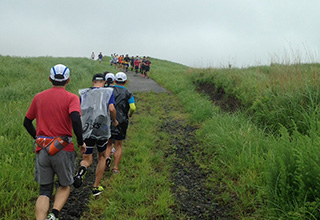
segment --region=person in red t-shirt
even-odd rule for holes
[[[53,219],[58,218],[60,211],[68,199],[70,192],[70,187],[73,183],[73,176],[75,169],[75,164],[76,154],[72,140],[72,128],[76,136],[78,145],[81,146],[81,152],[84,153],[86,149],[86,145],[83,141],[82,134],[82,126],[80,116],[81,112],[80,107],[80,101],[77,95],[68,92],[65,88],[69,81],[70,70],[61,63],[51,68],[49,80],[51,81],[53,86],[49,89],[37,94],[32,101],[24,120],[24,125],[28,132],[36,141],[37,145],[35,150],[36,154],[35,179],[40,185],[40,194],[36,203],[36,219],[45,219],[48,213],[50,203],[50,199],[52,195],[54,186],[54,179],[55,173],[58,177],[60,187],[57,189],[53,206],[52,211],[47,218]],[[36,118],[36,130],[31,122]]]
[[[137,56],[134,62],[135,69],[136,75],[138,73],[140,62],[139,57]]]

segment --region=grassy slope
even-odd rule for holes
[[[211,103],[206,95],[196,93],[194,82],[201,78],[210,79],[224,88],[230,94],[236,94],[248,106],[258,100],[250,101],[249,97],[268,98],[268,89],[272,83],[263,83],[267,74],[272,73],[273,79],[277,76],[271,67],[260,67],[254,70],[226,70],[206,71],[190,70],[184,66],[165,61],[152,59],[151,77],[161,85],[170,90],[173,94],[136,94],[138,113],[133,119],[125,149],[121,166],[124,174],[119,176],[105,175],[104,184],[108,186],[105,194],[97,200],[91,202],[90,209],[86,216],[93,219],[98,216],[113,217],[124,219],[174,218],[171,208],[174,204],[173,196],[168,189],[170,185],[167,172],[170,161],[163,161],[163,152],[157,148],[158,144],[166,145],[166,139],[155,132],[163,114],[169,114],[173,117],[184,117],[193,123],[199,124],[201,128],[197,131],[199,146],[198,163],[205,169],[213,171],[208,181],[208,186],[214,188],[218,183],[226,189],[223,198],[225,202],[234,201],[238,218],[251,219],[289,219],[304,219],[305,215],[313,219],[318,218],[315,210],[319,207],[318,182],[320,170],[319,166],[320,142],[318,136],[317,124],[310,123],[309,137],[294,131],[291,137],[285,128],[281,130],[281,136],[276,134],[268,136],[253,123],[248,120],[247,115],[239,113],[232,115],[222,113]],[[1,218],[10,219],[33,219],[34,200],[37,196],[37,185],[33,181],[33,154],[31,148],[31,139],[22,126],[24,116],[34,94],[51,86],[46,77],[50,67],[57,63],[64,63],[71,68],[71,82],[67,89],[75,94],[79,88],[89,87],[92,74],[96,72],[103,72],[107,64],[99,64],[88,59],[74,58],[22,58],[0,57],[0,74],[1,84],[0,98],[4,108],[0,113],[0,121],[3,125],[0,129],[0,149],[2,153],[0,157],[0,178],[1,184],[0,195],[1,205],[0,204]],[[176,111],[164,112],[160,106],[164,104],[176,105]],[[255,83],[250,83],[248,79],[264,84],[267,89],[262,89]],[[290,68],[286,67],[279,72],[291,72]],[[256,110],[262,109],[267,114],[266,106],[262,108],[255,106]],[[181,114],[182,110],[179,103],[183,106],[185,113]],[[317,119],[317,113],[313,118],[307,114],[312,119]]]

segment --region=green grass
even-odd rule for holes
[[[89,210],[82,219],[114,218],[121,219],[175,219],[178,215],[172,211],[176,203],[171,192],[170,171],[175,155],[163,158],[169,142],[164,131],[158,129],[165,117],[176,119],[182,117],[189,123],[196,124],[198,128],[196,135],[197,149],[194,153],[198,164],[209,172],[207,186],[213,190],[220,187],[223,193],[216,195],[223,206],[231,203],[234,207],[234,215],[241,219],[319,219],[320,196],[319,191],[320,168],[319,109],[320,94],[319,75],[320,64],[280,65],[275,63],[270,66],[253,67],[241,69],[190,69],[182,65],[152,58],[150,77],[171,92],[158,94],[152,93],[136,93],[137,110],[129,127],[128,137],[124,144],[123,157],[121,161],[121,174],[117,176],[106,173],[102,182],[106,187],[106,192],[96,200],[91,199]],[[106,60],[101,64],[85,58],[54,58],[50,57],[26,58],[0,56],[0,100],[2,104],[0,114],[0,170],[0,186],[0,219],[33,219],[35,200],[38,194],[38,185],[33,181],[34,163],[34,154],[32,150],[32,140],[22,126],[24,116],[35,94],[50,87],[48,77],[50,67],[58,63],[63,63],[71,69],[71,81],[66,89],[76,94],[78,89],[91,86],[91,78],[94,73],[110,70],[116,73]],[[196,86],[204,82],[215,84],[215,88],[223,88],[228,95],[238,98],[244,105],[244,111],[233,114],[223,112],[210,101],[208,96],[196,93]]]

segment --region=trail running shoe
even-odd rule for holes
[[[97,196],[101,194],[104,190],[105,189],[101,186],[97,187],[93,187],[92,190],[93,196]]]
[[[52,213],[51,213],[47,216],[46,220],[59,220],[59,218],[56,218],[54,214]]]
[[[119,174],[120,172],[117,168],[113,168],[112,172],[114,173],[112,174]]]
[[[76,176],[74,176],[74,181],[73,185],[75,188],[79,188],[82,185],[83,179],[87,171],[87,168],[83,166],[82,165],[79,169],[79,170]]]
[[[109,170],[111,165],[111,158],[109,157],[107,158],[106,159],[106,170]]]

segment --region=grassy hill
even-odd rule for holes
[[[184,201],[177,195],[182,192],[193,194],[191,190],[175,180],[178,168],[185,167],[195,167],[205,174],[205,184],[200,188],[206,188],[213,196],[212,207],[202,211],[201,216],[208,216],[213,213],[218,216],[233,219],[319,219],[320,195],[319,191],[320,167],[319,110],[320,89],[319,76],[320,64],[282,65],[276,64],[239,69],[192,69],[182,65],[152,58],[151,77],[171,93],[135,93],[138,110],[130,125],[121,163],[122,174],[116,177],[106,173],[102,183],[107,187],[102,196],[95,200],[91,199],[82,219],[114,218],[121,219],[180,219],[197,218],[183,208]],[[0,98],[1,102],[0,119],[0,185],[0,219],[34,219],[34,207],[38,192],[38,185],[33,181],[34,163],[34,154],[32,150],[32,140],[22,126],[25,113],[34,95],[50,87],[48,79],[50,67],[61,62],[71,69],[71,81],[66,90],[77,94],[78,89],[90,86],[91,77],[95,72],[114,71],[106,60],[101,64],[85,58],[54,58],[50,57],[28,58],[0,56]],[[228,112],[222,110],[212,98],[223,94],[222,99],[233,99],[240,103],[241,109]],[[184,161],[178,155],[180,149],[190,147],[190,153]],[[192,136],[193,142],[187,141],[187,136]]]

